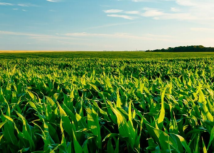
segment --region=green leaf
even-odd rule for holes
[[[0,129],[4,126],[7,121],[6,119],[4,122],[0,123]]]
[[[116,106],[119,108],[121,108],[122,103],[120,98],[119,89],[117,91],[117,97]]]
[[[81,146],[77,140],[76,137],[74,130],[74,125],[72,124],[73,140],[73,141],[75,153],[82,153],[83,151],[82,147]]]
[[[210,138],[209,143],[207,149],[208,151],[210,147],[210,145],[211,145],[214,138],[214,127],[213,127],[210,134]]]
[[[86,109],[87,115],[87,117],[88,127],[91,131],[96,137],[96,144],[99,149],[103,148],[102,147],[101,133],[100,129],[101,130],[100,128],[99,119],[98,115],[92,107],[92,109],[88,108]]]
[[[207,153],[207,151],[208,151],[204,142],[203,137],[202,140],[203,153]]]
[[[188,153],[191,153],[191,150],[187,144],[185,140],[182,136],[175,134],[174,134],[179,140],[185,149]]]
[[[165,93],[167,88],[169,87],[167,85],[162,92],[161,95],[161,107],[160,114],[158,120],[158,124],[160,129],[162,129],[163,125],[163,123],[165,115],[164,100]]]

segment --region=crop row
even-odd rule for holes
[[[191,153],[210,152],[214,152],[214,110],[213,59],[205,58],[207,59],[190,59],[147,61],[140,60],[74,59],[50,59],[4,60],[0,61],[0,152],[5,153],[10,152],[14,153],[19,152],[50,152],[69,153],[73,152],[80,153],[111,152],[109,153],[130,152],[162,152],[181,153],[186,152]]]

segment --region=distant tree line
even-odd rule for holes
[[[185,46],[173,47],[175,48],[170,47],[166,49],[160,49],[152,50],[148,50],[145,52],[214,52],[214,47],[205,47],[201,45],[197,45],[199,46]]]

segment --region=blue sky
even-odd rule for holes
[[[187,45],[195,45],[214,46],[214,1],[212,0],[0,0],[0,50],[102,50],[142,50],[162,48]]]

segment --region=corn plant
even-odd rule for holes
[[[137,59],[81,59],[51,58],[37,59],[32,58],[26,59],[0,60],[0,152],[5,153],[29,152],[36,153],[43,152],[60,153],[118,153],[123,152],[138,153],[142,152],[151,153],[162,152],[179,153],[199,153],[214,152],[214,88],[213,84],[214,80],[214,62],[213,58],[175,59],[145,60]]]

